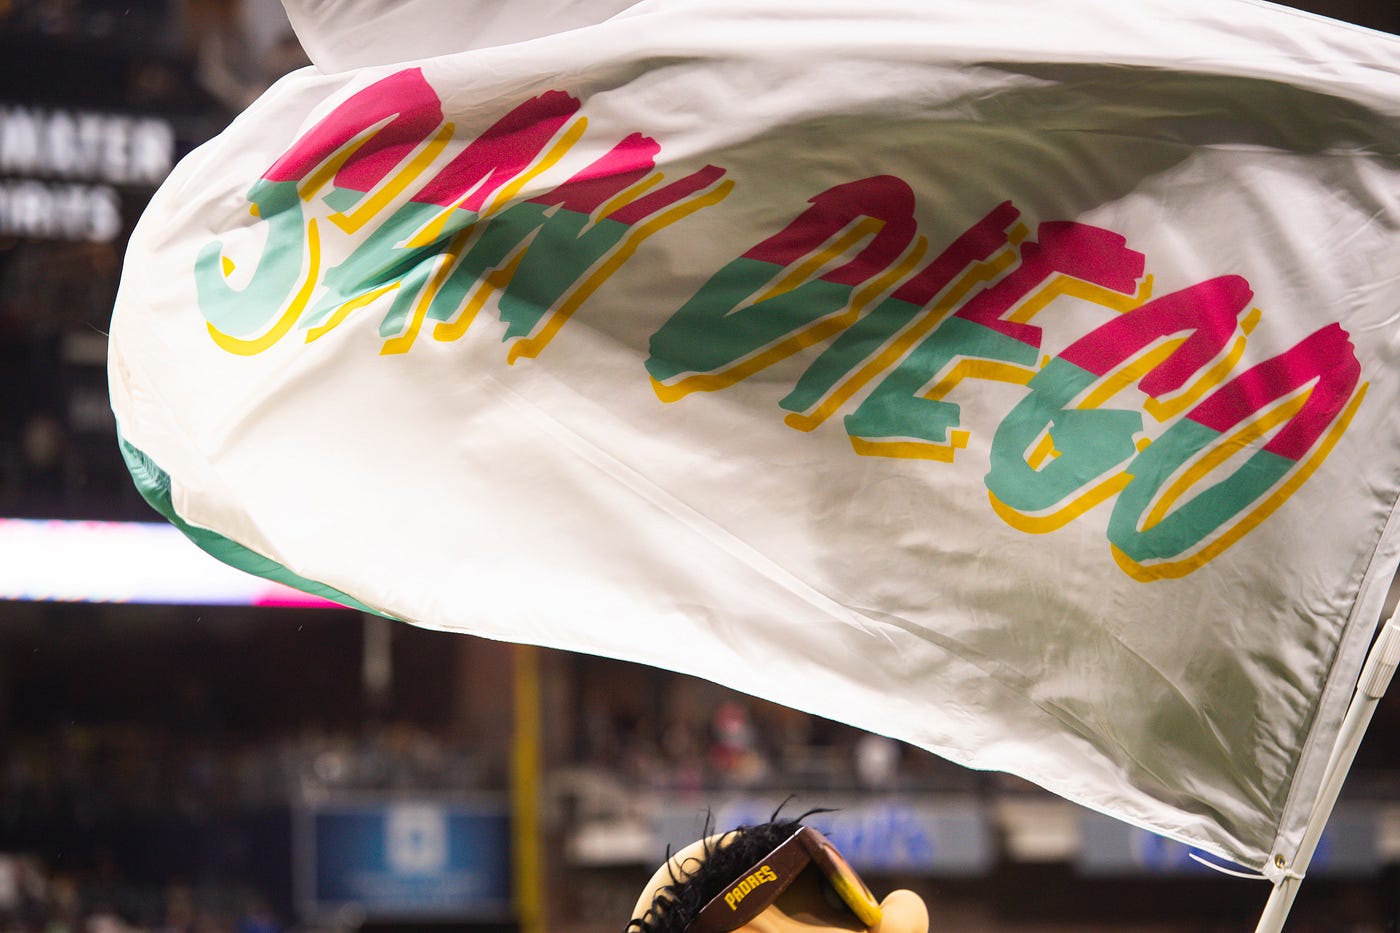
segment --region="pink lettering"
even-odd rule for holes
[[[549,91],[518,106],[486,130],[453,159],[442,171],[413,197],[413,201],[449,206],[462,200],[461,207],[478,212],[491,194],[530,165],[555,135],[579,109],[580,103],[577,99],[561,91]]]
[[[956,313],[956,317],[970,320],[1031,346],[1040,347],[1042,328],[1031,324],[1005,320],[1003,316],[1034,289],[1057,273],[1069,276],[1129,295],[1135,292],[1136,282],[1144,270],[1145,256],[1126,247],[1126,238],[1113,232],[1085,224],[1058,221],[1039,224],[1037,240],[1022,244],[1020,265],[995,285],[975,296]]]
[[[1155,299],[1100,326],[1065,349],[1061,358],[1101,377],[1159,338],[1191,330],[1190,336],[1167,358],[1141,380],[1139,388],[1155,398],[1180,388],[1194,374],[1219,354],[1233,336],[1238,315],[1247,308],[1253,293],[1246,280],[1238,276],[1222,276]]]
[[[551,192],[532,199],[534,203],[559,205],[565,209],[578,213],[590,214],[626,188],[642,180],[654,166],[654,159],[661,147],[654,140],[639,133],[633,133],[625,138],[606,154]]]
[[[851,261],[819,277],[828,282],[852,286],[858,285],[889,267],[913,239],[917,226],[913,213],[915,198],[908,184],[893,176],[883,175],[835,186],[809,200],[811,206],[781,231],[747,251],[742,257],[785,267],[808,255],[859,218],[869,217],[883,221],[883,227]]]
[[[334,153],[362,133],[389,118],[390,122],[375,132],[374,146],[363,146],[342,165],[335,177],[336,186],[368,192],[442,123],[443,115],[439,99],[418,68],[394,74],[358,92],[312,128],[264,174],[264,178],[274,182],[302,180]]]
[[[897,300],[922,307],[931,304],[937,296],[959,274],[974,262],[984,261],[1008,242],[1006,230],[1019,218],[1020,213],[1009,200],[1000,204],[960,236],[931,262],[898,288],[891,297]]]
[[[1192,410],[1187,417],[1218,432],[1224,433],[1290,393],[1316,380],[1303,407],[1265,446],[1265,450],[1295,460],[1302,459],[1347,404],[1360,379],[1360,365],[1346,331],[1334,322],[1318,330],[1290,349],[1240,374]]]

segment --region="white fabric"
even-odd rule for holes
[[[635,4],[637,0],[401,0],[286,0],[285,7],[306,52],[318,69],[331,73],[372,65],[415,60],[528,40],[599,23]]]
[[[511,31],[496,48],[436,28],[425,2],[290,6],[316,68],[290,75],[172,174],[133,236],[110,338],[112,399],[123,437],[167,473],[178,517],[391,615],[426,626],[667,666],[914,743],[972,767],[1011,771],[1066,797],[1276,876],[1290,861],[1398,555],[1394,512],[1400,476],[1400,44],[1393,38],[1246,0],[875,0],[870,3],[652,0],[554,36]],[[1186,389],[1160,384],[1176,343],[1146,341],[1118,383],[1106,374],[1066,402],[1045,401],[1136,331],[1108,327],[1135,306],[1179,294],[1182,313],[1229,306],[1225,343],[1193,361]],[[662,180],[612,199],[530,206],[609,152],[653,140]],[[529,136],[543,116],[498,134],[502,174],[425,194],[467,144],[533,98],[565,107],[548,145]],[[959,262],[941,292],[923,297],[911,278],[1004,201],[1019,215],[999,217],[987,263]],[[288,157],[328,119],[366,132],[336,184],[312,185],[313,165]],[[451,333],[469,294],[412,333],[407,320],[450,288],[451,262],[476,263],[483,304],[468,328]],[[1065,235],[1088,251],[1067,278],[1048,273],[993,316],[976,317]],[[810,431],[788,426],[818,408],[792,401],[835,358],[850,387]],[[1049,506],[1037,499],[1068,464],[1110,463]],[[250,191],[261,176],[306,189],[249,213]],[[1263,374],[1302,374],[1278,417]],[[913,316],[858,346],[853,336],[902,308]],[[363,41],[391,5],[405,17],[381,44]],[[429,223],[467,214],[486,216],[434,242]],[[290,271],[257,264],[268,242],[283,244]],[[1195,437],[1208,447],[1178,464],[1166,454]],[[304,255],[314,220],[321,254],[308,280]],[[821,227],[844,196],[855,215]]]

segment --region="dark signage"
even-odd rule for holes
[[[118,238],[124,227],[119,187],[155,188],[169,172],[175,159],[176,137],[172,123],[160,117],[91,112],[59,108],[12,105],[0,107],[0,235],[25,238],[109,242]]]
[[[505,918],[511,912],[510,829],[505,803],[492,799],[409,799],[367,796],[351,799],[316,801],[305,806],[294,823],[297,893],[300,909],[310,918],[348,909],[367,917]]]

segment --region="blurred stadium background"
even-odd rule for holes
[[[229,584],[224,574],[194,565],[175,579],[147,579],[163,565],[113,523],[154,521],[120,464],[106,391],[104,334],[117,285],[126,235],[172,162],[212,135],[279,75],[305,62],[275,0],[0,0],[0,638],[0,932],[45,933],[347,931],[617,931],[664,848],[697,838],[708,813],[721,826],[764,819],[789,796],[788,812],[835,806],[822,821],[877,888],[912,886],[930,902],[936,931],[1140,931],[1252,929],[1268,888],[1201,868],[1183,847],[1084,811],[1012,778],[963,770],[915,749],[695,680],[633,665],[442,634]],[[1400,695],[1392,691],[1376,717],[1289,927],[1293,931],[1400,930]],[[1294,5],[1389,32],[1400,31],[1396,0],[1313,0]],[[56,123],[71,147],[34,145]],[[57,573],[38,568],[44,554],[59,554]]]

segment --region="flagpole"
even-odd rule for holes
[[[1379,701],[1383,697],[1400,662],[1400,607],[1396,608],[1371,647],[1352,701],[1346,713],[1324,775],[1323,784],[1306,825],[1297,856],[1286,877],[1275,885],[1254,933],[1280,933],[1317,846],[1319,839],[1335,805],[1339,792]]]
[[[545,894],[541,847],[539,806],[542,756],[541,749],[540,649],[534,646],[519,644],[512,649],[513,674],[514,725],[512,739],[511,800],[513,835],[514,898],[520,933],[543,933],[545,926]]]

